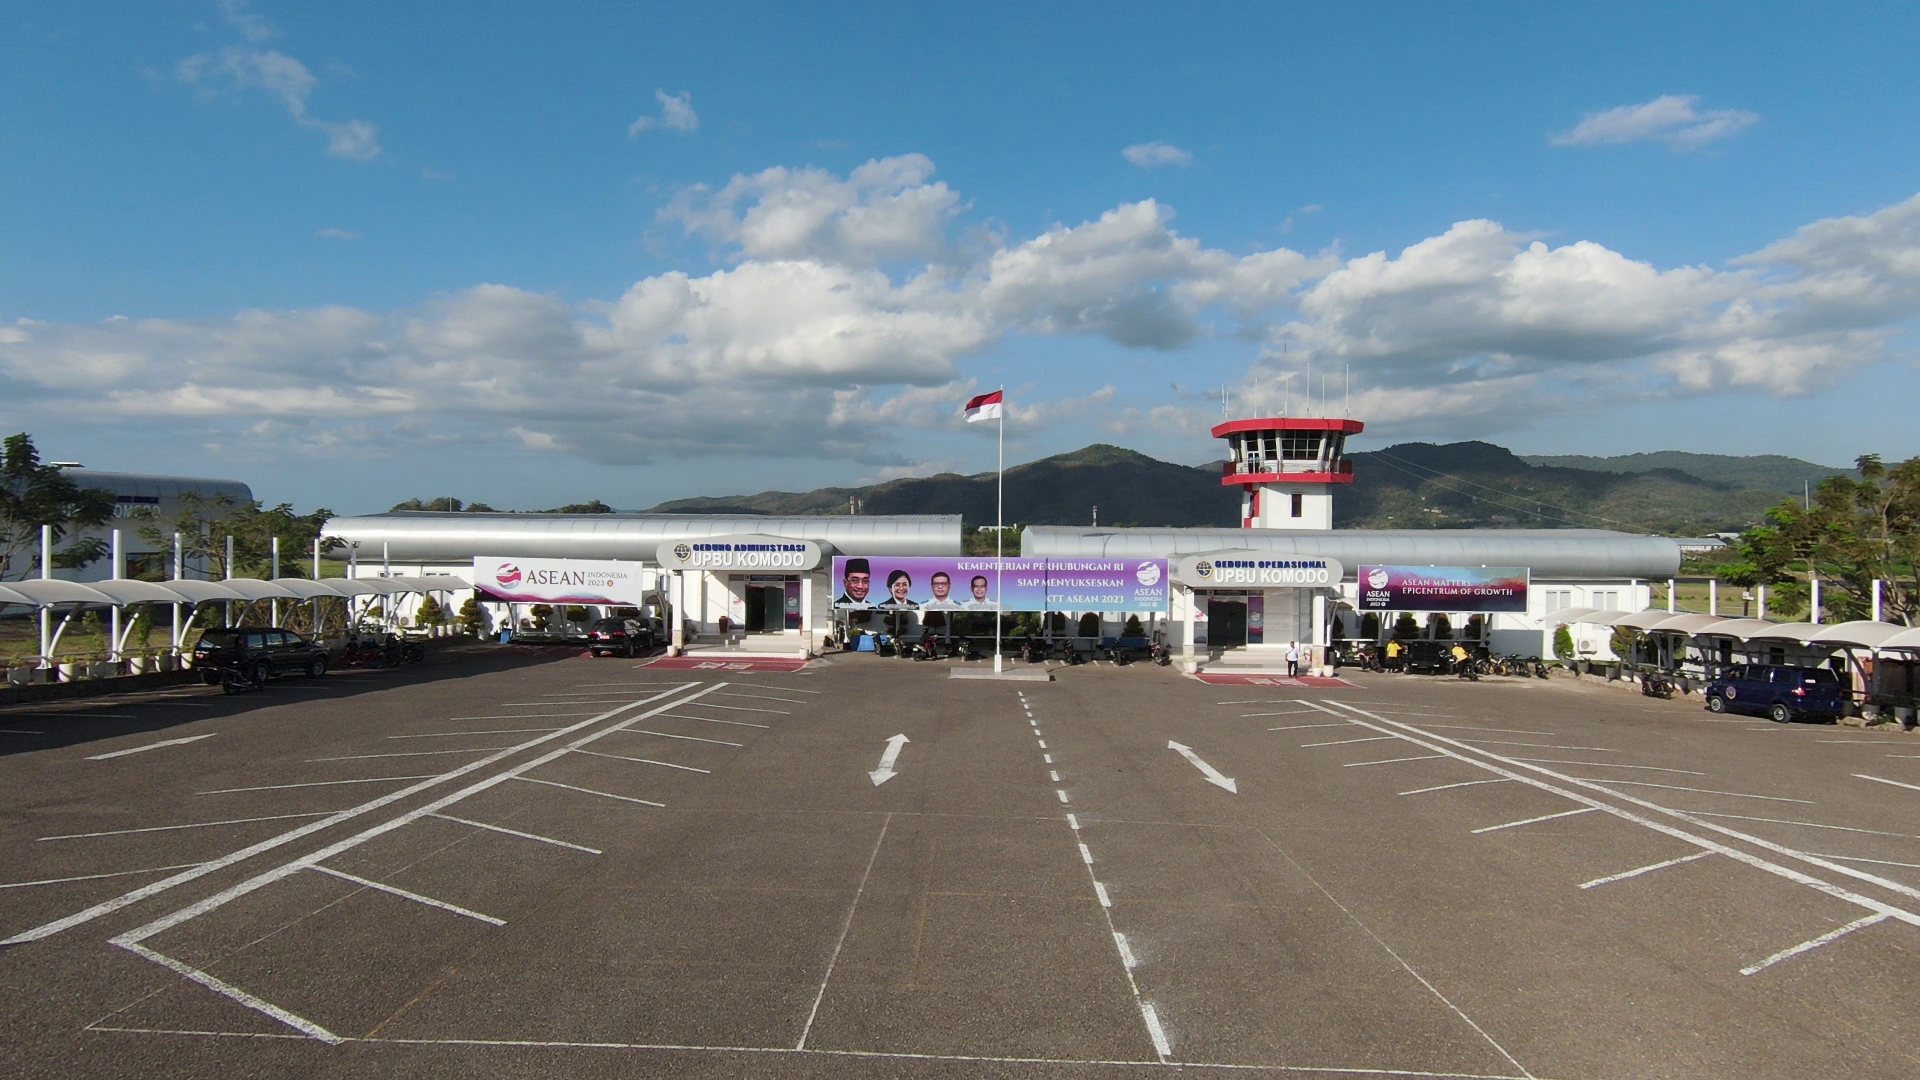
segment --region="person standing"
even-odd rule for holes
[[[1398,672],[1400,668],[1400,657],[1403,650],[1398,638],[1391,638],[1385,646],[1385,670],[1389,672]]]
[[[1297,640],[1289,643],[1286,655],[1289,677],[1298,677],[1301,653]]]

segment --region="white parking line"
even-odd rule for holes
[[[522,781],[556,787],[622,801],[626,801],[664,809],[665,804],[637,798],[631,797],[520,775],[511,778]]]
[[[729,693],[715,696],[727,696],[750,699],[773,700],[796,704],[805,704],[804,700],[786,698],[769,695],[758,695],[748,694]]]
[[[1300,730],[1335,727],[1347,727],[1351,725],[1344,723],[1309,724],[1277,727],[1268,728],[1267,731],[1283,731]]]
[[[1695,853],[1592,880],[1578,885],[1577,888],[1584,890],[1601,885],[1628,879],[1661,869],[1708,857],[1716,853],[1709,851],[1700,851]]]
[[[661,761],[580,749],[573,752],[581,754],[654,765],[711,775],[710,770]]]
[[[1658,767],[1600,762],[1589,762],[1558,759],[1543,759],[1515,756],[1512,760],[1545,763],[1570,764],[1593,767],[1620,768],[1701,776],[1708,775],[1699,771]]]
[[[1891,832],[1808,822],[1743,815],[1697,811],[1691,811],[1694,816],[1786,824],[1819,829],[1898,837],[1909,839],[1920,839],[1920,835]]]
[[[1911,790],[1920,791],[1920,785],[1899,782],[1865,774],[1852,774],[1856,777],[1892,786],[1904,788]]]
[[[1481,834],[1571,816],[1592,812],[1597,808],[1589,806],[1566,811],[1471,830],[1471,834]]]
[[[1812,950],[1857,930],[1876,924],[1888,918],[1888,914],[1874,914],[1856,920],[1828,933],[1775,954],[1740,971],[1742,975],[1750,976],[1778,962]]]
[[[735,726],[746,726],[770,731],[770,725],[739,721],[668,713],[662,714],[660,718],[679,719]]]
[[[550,718],[591,715],[590,711],[532,714],[513,714],[498,716],[459,716],[447,718],[449,722],[464,721],[489,721],[512,720],[534,718]]]
[[[1446,730],[1466,730],[1490,733],[1507,733],[1528,734],[1542,736],[1549,736],[1557,733],[1552,732],[1536,731],[1520,729],[1500,729],[1474,725],[1443,725],[1423,724],[1424,727],[1436,728]]]
[[[86,760],[95,761],[106,760],[139,753],[170,746],[182,745],[212,737],[218,733],[208,733],[199,735],[162,741],[87,757]]]
[[[1309,714],[1316,710],[1306,709],[1261,712],[1239,715],[1243,718],[1272,717],[1279,716]]]
[[[1446,755],[1427,755],[1351,763],[1347,763],[1342,766],[1347,768],[1371,765],[1441,759]]]
[[[160,867],[62,878],[0,884],[0,889],[9,889],[92,880],[197,867],[206,864],[202,863],[188,863]]]
[[[13,729],[0,729],[0,734],[25,735],[45,735],[45,732]]]
[[[1487,784],[1509,782],[1505,777],[1500,778],[1471,781],[1441,785],[1397,793],[1402,796]]]
[[[744,744],[719,740],[672,734],[636,728],[637,729],[622,729],[631,733],[688,741],[692,741],[734,747],[743,747]]]
[[[1317,743],[1313,744],[1303,744],[1299,748],[1311,748],[1344,745],[1376,741],[1386,741],[1396,737],[1391,735],[1387,736],[1368,737]]]
[[[511,702],[500,703],[493,707],[530,707],[581,704],[608,704],[617,703],[628,699],[615,697],[605,698],[579,699],[560,701],[545,701]]]
[[[1610,778],[1597,780],[1588,779],[1591,783],[1620,786],[1637,786],[1743,798],[1813,805],[1812,801],[1808,800],[1747,794],[1651,783],[1619,780]]]
[[[1584,746],[1557,745],[1498,740],[1472,739],[1461,738],[1456,741],[1475,745],[1479,744],[1521,746],[1542,749],[1557,749],[1596,752],[1620,752],[1614,749]]]
[[[181,830],[225,825],[300,818],[328,816],[332,811],[276,815],[241,819],[232,819],[219,821],[105,831],[92,833],[59,835],[35,838],[39,841],[50,841]]]
[[[698,707],[720,709],[732,711],[742,711],[781,715],[791,715],[789,711],[750,707],[727,706],[704,700],[698,703]]]
[[[429,816],[466,825],[485,830],[523,838],[596,855],[605,854],[601,850],[548,837],[512,829],[497,825],[462,818],[451,815],[435,813]]]
[[[322,865],[311,865],[309,869],[375,890],[461,915],[496,926],[506,925],[504,920],[390,885],[341,871]]]
[[[420,734],[387,736],[388,739],[411,739],[435,737],[464,737],[485,734],[544,732],[560,730],[559,728],[547,728],[515,729],[470,730],[451,732],[440,732]]]
[[[313,763],[421,756],[435,756],[468,753],[483,753],[510,748],[506,747],[489,747],[485,748],[468,748],[436,751],[400,752],[381,754],[358,755],[313,759],[305,759],[305,763]]]
[[[1920,868],[1920,863],[1901,862],[1849,856],[1825,854],[1817,857],[1832,859],[1839,859],[1843,861],[1914,868]]]
[[[335,786],[356,784],[393,782],[411,780],[434,779],[433,775],[415,775],[341,780],[322,782],[313,782],[213,790],[194,793],[200,795],[280,790],[325,786]]]

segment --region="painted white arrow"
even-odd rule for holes
[[[887,749],[883,752],[876,770],[871,771],[869,775],[874,786],[879,786],[896,775],[894,767],[903,746],[910,741],[904,734],[896,734],[887,741]]]
[[[1196,755],[1190,747],[1170,740],[1167,748],[1174,750],[1200,770],[1209,782],[1237,794],[1237,784],[1233,778],[1226,777]]]

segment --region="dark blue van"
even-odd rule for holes
[[[1834,722],[1844,711],[1846,696],[1839,675],[1832,669],[1761,664],[1736,664],[1726,668],[1705,687],[1705,707],[1714,713],[1738,712],[1762,715],[1782,724],[1802,717]]]

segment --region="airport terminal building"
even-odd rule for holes
[[[1370,610],[1384,636],[1405,611],[1430,635],[1444,614],[1456,636],[1471,632],[1495,652],[1550,656],[1555,611],[1574,608],[1635,611],[1650,606],[1652,581],[1671,578],[1680,568],[1680,546],[1672,539],[1598,530],[1339,530],[1331,528],[1333,490],[1354,478],[1343,444],[1364,425],[1345,419],[1272,417],[1229,421],[1212,429],[1229,447],[1221,482],[1241,490],[1241,528],[1029,528],[1021,535],[1018,556],[1029,565],[1103,566],[1165,579],[1164,604],[1140,621],[1176,649],[1255,655],[1361,636]],[[455,574],[470,578],[490,613],[517,626],[531,594],[521,590],[539,559],[619,564],[604,572],[625,582],[617,603],[587,604],[594,615],[622,606],[678,611],[678,630],[690,638],[763,634],[798,653],[810,653],[848,617],[851,597],[833,571],[835,558],[880,566],[888,559],[962,559],[962,522],[958,516],[555,515],[401,512],[332,519],[324,532],[344,542],[354,576]],[[916,629],[930,607],[953,607],[917,591],[892,613],[894,624]],[[1103,635],[1117,635],[1134,607],[1098,613]],[[1581,652],[1605,655],[1605,642],[1581,641]],[[1089,610],[1052,607],[1077,620]]]

